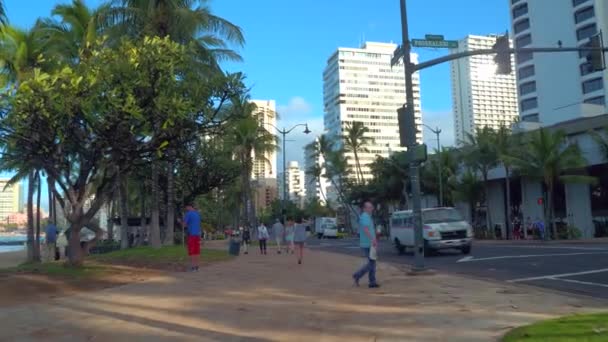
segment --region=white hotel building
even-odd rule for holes
[[[255,179],[270,179],[268,178],[277,179],[277,160],[276,151],[271,152],[267,152],[263,158],[256,158],[254,154],[254,161],[252,173],[252,177]],[[276,130],[272,125],[276,126],[277,120],[276,104],[275,100],[252,100],[251,102],[257,106],[257,111],[258,119],[261,126],[274,135],[276,135]]]
[[[359,154],[362,170],[366,179],[372,178],[368,165],[378,156],[388,157],[390,151],[401,151],[397,115],[397,109],[405,104],[405,79],[403,62],[391,68],[390,60],[397,45],[385,43],[367,42],[360,48],[338,48],[329,58],[323,74],[324,89],[324,128],[336,141],[342,147],[342,137],[349,122],[361,121],[369,128],[369,135],[375,141],[367,147],[369,152]],[[417,141],[422,142],[422,127],[419,74],[415,73],[413,77],[416,121],[418,127]],[[355,169],[354,156],[349,155],[350,168]],[[412,62],[417,62],[417,55],[412,54]]]
[[[455,139],[457,146],[466,143],[467,134],[474,135],[477,129],[484,127],[491,127],[497,129],[502,125],[510,128],[519,116],[515,75],[497,75],[494,55],[480,55],[454,60],[451,64],[451,72]],[[453,53],[485,49],[491,49],[496,42],[497,35],[481,36],[470,35],[459,41],[458,49],[452,49],[449,53]]]
[[[608,71],[591,72],[586,64],[585,53],[568,52],[566,53],[523,53],[516,56],[517,83],[519,92],[519,104],[522,122],[545,126],[573,119],[601,114],[605,112]],[[604,46],[607,46],[608,22],[608,0],[510,0],[513,38],[516,47],[557,47],[560,41],[563,47],[575,47],[587,44],[590,37],[600,32],[604,32]]]

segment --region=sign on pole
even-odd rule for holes
[[[439,48],[458,48],[458,41],[450,40],[440,40],[418,39],[412,39],[411,42],[412,46],[418,47]]]
[[[445,37],[443,35],[439,35],[427,34],[426,36],[425,34],[425,39],[428,40],[432,40],[441,41],[445,40]]]

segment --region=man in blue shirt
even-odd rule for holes
[[[372,217],[374,207],[371,201],[363,201],[361,208],[362,212],[359,221],[359,228],[360,246],[368,262],[352,275],[355,286],[359,286],[359,280],[367,273],[369,277],[369,288],[376,288],[380,287],[376,280],[376,263],[375,256],[370,255],[370,251],[372,247],[375,249],[377,248],[377,242],[376,233]]]
[[[56,251],[57,233],[58,235],[57,227],[50,221],[45,229],[45,233],[46,257],[47,261],[52,261],[55,257]]]
[[[200,255],[201,233],[201,217],[198,211],[195,210],[192,204],[188,204],[186,207],[186,213],[183,222],[184,227],[187,228],[188,237],[187,242],[188,254],[191,260],[191,266],[190,271],[194,272],[199,270]]]

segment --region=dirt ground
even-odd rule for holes
[[[383,286],[377,290],[353,286],[350,275],[362,262],[358,258],[308,250],[303,265],[298,265],[292,255],[277,255],[271,252],[264,256],[254,253],[204,268],[198,273],[170,273],[160,274],[140,282],[58,298],[0,308],[1,341],[272,341],[496,341],[510,328],[543,319],[571,313],[608,310],[606,303],[590,299],[545,292],[533,288],[493,283],[440,274],[422,277],[407,276],[404,271],[381,263],[378,276]]]

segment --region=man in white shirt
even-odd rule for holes
[[[282,245],[284,240],[285,240],[285,230],[283,225],[278,218],[272,228],[274,236],[277,244],[277,254],[281,254]]]
[[[269,234],[267,228],[262,222],[258,228],[258,238],[260,249],[261,254],[267,255],[267,239],[269,238]]]

